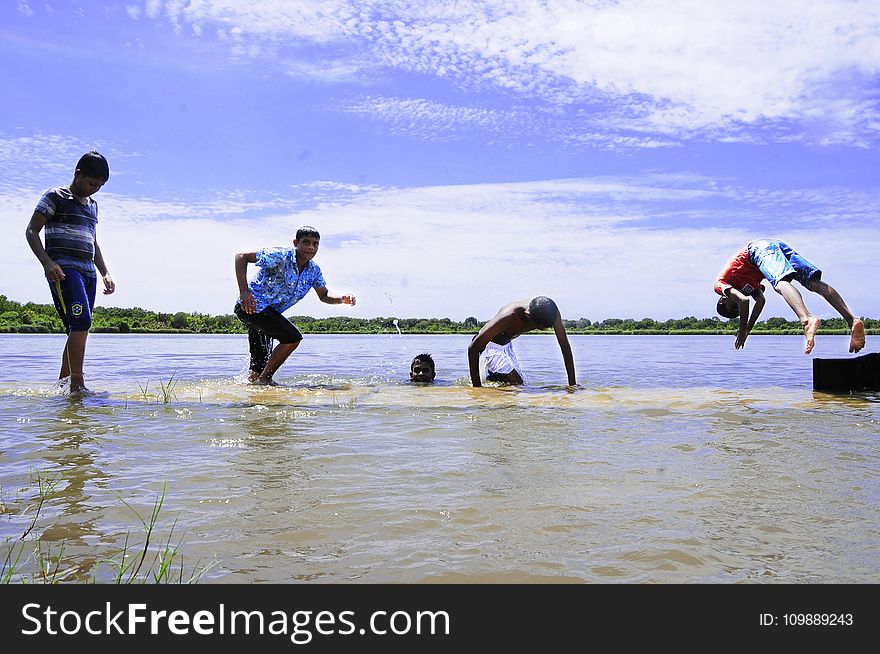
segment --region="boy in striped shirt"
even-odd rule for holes
[[[109,165],[99,152],[91,151],[79,159],[70,185],[49,189],[38,202],[25,233],[28,244],[43,266],[56,309],[65,327],[68,336],[63,353],[59,379],[70,378],[70,395],[85,395],[91,393],[84,384],[83,367],[86,345],[95,299],[97,283],[96,267],[102,278],[105,295],[115,291],[115,284],[109,273],[96,239],[97,203],[91,198],[109,179]],[[40,233],[45,226],[45,247],[40,238]]]

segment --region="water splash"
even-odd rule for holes
[[[392,320],[393,324],[397,330],[398,334],[402,336],[402,333],[399,327],[399,322],[396,318]]]

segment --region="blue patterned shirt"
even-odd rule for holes
[[[43,195],[35,208],[35,212],[44,215],[47,221],[45,227],[45,248],[49,257],[64,269],[70,268],[92,277],[96,276],[94,263],[97,219],[98,210],[96,202],[88,197],[84,203],[73,196],[69,189],[58,187],[49,190]]]
[[[313,288],[327,287],[320,268],[312,259],[308,262],[301,273],[299,272],[293,248],[267,248],[256,252],[256,265],[261,268],[256,279],[249,283],[249,288],[255,299],[257,313],[270,306],[282,313],[299,301]]]

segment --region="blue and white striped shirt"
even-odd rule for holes
[[[92,277],[96,276],[94,263],[98,207],[96,202],[88,197],[84,204],[73,195],[68,188],[58,187],[50,190],[43,194],[34,211],[43,215],[48,219],[45,228],[45,248],[49,257],[63,268],[70,268]]]

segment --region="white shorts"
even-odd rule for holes
[[[490,341],[481,355],[487,377],[489,373],[508,374],[516,370],[522,378],[522,372],[511,342],[505,345],[499,345]]]

